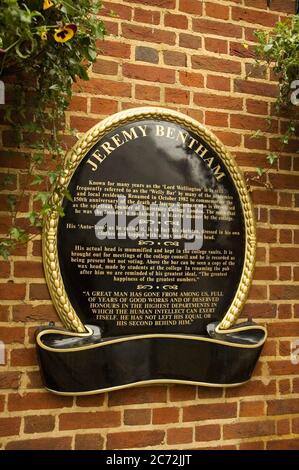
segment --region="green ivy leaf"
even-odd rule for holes
[[[43,183],[44,179],[44,177],[40,175],[35,175],[31,183],[29,184],[32,185],[41,185],[39,184]]]
[[[265,172],[265,169],[260,167],[258,167],[257,166],[256,171],[260,178],[261,177],[262,177]]]

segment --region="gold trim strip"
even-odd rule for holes
[[[241,279],[237,291],[231,304],[220,324],[218,330],[230,328],[236,321],[246,301],[253,275],[256,249],[256,234],[253,208],[243,175],[231,155],[216,136],[201,124],[190,117],[178,112],[158,107],[144,107],[123,111],[105,119],[87,132],[68,153],[65,161],[64,172],[58,183],[58,187],[67,188],[72,177],[78,166],[89,150],[107,133],[123,124],[146,119],[160,119],[180,125],[197,134],[202,138],[218,153],[229,173],[238,191],[244,216],[246,237],[245,258]],[[43,232],[43,260],[46,279],[52,300],[60,318],[67,329],[74,332],[81,333],[86,331],[85,327],[76,313],[69,300],[63,281],[60,269],[57,248],[57,232],[59,217],[57,211],[52,211],[46,216]],[[64,199],[54,192],[51,201],[56,205],[61,205]]]
[[[66,349],[47,347],[42,341],[42,337],[47,334],[61,334],[67,336],[87,337],[92,335],[92,330],[87,326],[88,333],[82,334],[74,334],[68,331],[51,329],[53,330],[44,330],[38,333],[36,340],[38,344],[42,349],[53,352],[59,352],[63,353],[74,352],[102,347],[112,344],[120,343],[130,341],[136,341],[144,339],[163,338],[181,339],[186,340],[208,342],[216,344],[220,344],[229,347],[249,349],[256,349],[263,345],[267,337],[267,330],[262,326],[250,326],[246,327],[229,330],[222,331],[224,335],[230,332],[234,332],[252,330],[260,330],[264,332],[264,337],[257,343],[253,345],[247,345],[236,343],[230,343],[226,341],[202,336],[198,336],[174,334],[160,334],[140,335],[118,338],[105,341],[95,344]]]
[[[60,392],[46,387],[46,390],[53,393],[57,395],[66,396],[85,396],[125,389],[134,387],[136,386],[157,385],[166,384],[164,385],[175,384],[186,385],[203,386],[217,388],[230,388],[243,385],[249,381],[249,380],[232,384],[217,384],[204,382],[188,381],[184,380],[164,379],[153,379],[151,380],[146,380],[118,386],[110,387],[103,389],[98,389],[90,391],[82,392]]]

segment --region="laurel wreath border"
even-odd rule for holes
[[[89,150],[106,134],[121,125],[139,120],[152,119],[159,119],[180,125],[202,137],[219,155],[230,174],[239,194],[244,215],[246,240],[245,255],[242,273],[238,288],[230,306],[218,326],[219,331],[229,329],[237,320],[245,303],[252,280],[255,262],[256,244],[256,233],[253,209],[251,201],[244,178],[232,156],[216,136],[201,124],[190,117],[176,111],[158,107],[143,107],[128,110],[115,114],[103,120],[88,131],[75,145],[68,153],[66,157],[63,173],[58,182],[59,188],[67,188],[76,169]],[[62,322],[68,330],[79,333],[83,333],[87,331],[71,304],[64,285],[60,269],[57,246],[57,234],[59,218],[59,210],[53,210],[47,214],[44,225],[42,238],[43,248],[43,260],[46,279],[53,303]],[[52,201],[57,207],[63,204],[63,196],[54,191],[52,197]]]

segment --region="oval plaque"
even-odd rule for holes
[[[251,204],[244,180],[232,157],[212,133],[196,121],[182,114],[162,108],[138,108],[116,114],[99,123],[81,139],[67,157],[64,176],[59,184],[70,192],[72,199],[56,200],[57,204],[62,203],[65,215],[61,219],[55,211],[48,216],[43,235],[45,272],[52,298],[62,321],[70,331],[83,332],[86,324],[99,326],[103,337],[164,333],[205,335],[207,324],[219,321],[219,329],[227,329],[234,324],[245,302],[251,281],[255,255],[255,228]]]

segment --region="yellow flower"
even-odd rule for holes
[[[69,24],[55,30],[54,38],[56,42],[62,43],[66,42],[71,39],[74,35],[77,29],[76,25],[73,24]]]
[[[52,0],[44,0],[43,5],[43,10],[46,10],[53,6],[54,4]]]
[[[42,40],[45,41],[48,39],[48,36],[46,31],[43,31],[39,33]]]

